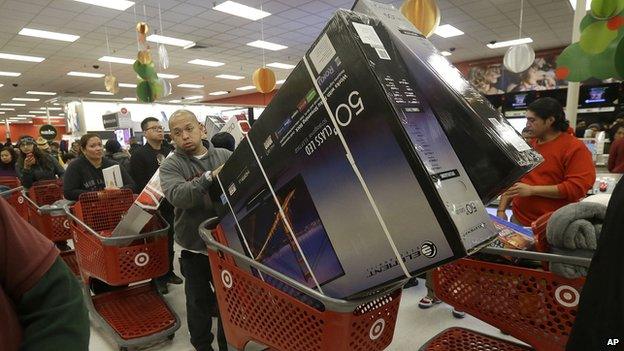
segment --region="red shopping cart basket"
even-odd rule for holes
[[[71,218],[71,225],[79,265],[85,281],[90,277],[94,277],[105,282],[110,285],[118,286],[162,276],[169,270],[168,259],[167,233],[169,225],[158,216],[154,216],[152,220],[147,224],[140,235],[111,237],[111,233],[133,202],[132,192],[128,189],[111,191],[95,192],[81,194],[78,201],[68,213]]]
[[[243,350],[246,344],[252,341],[263,344],[275,350],[312,351],[340,350],[367,351],[383,350],[392,342],[403,282],[399,283],[376,295],[360,301],[346,301],[329,298],[268,267],[248,258],[220,243],[226,241],[219,227],[211,233],[218,220],[212,218],[200,226],[200,233],[210,249],[209,256],[217,298],[227,340],[236,350]],[[299,299],[265,282],[237,266],[234,261],[233,257],[257,269],[265,275],[284,283],[290,291],[298,293],[305,299]]]
[[[0,193],[0,196],[3,196],[11,206],[15,208],[15,209],[22,218],[28,221],[29,219],[28,214],[28,210],[27,206],[26,201],[22,192],[22,188],[21,183],[18,178],[14,177],[0,177],[0,185],[10,188],[10,190]]]
[[[26,200],[31,224],[45,236],[54,242],[65,241],[71,238],[70,224],[64,209],[53,205],[56,201],[63,199],[62,188],[62,182],[59,180],[52,180],[48,181],[35,182],[28,191],[28,196],[24,195]]]
[[[550,351],[563,350],[575,319],[577,308],[584,279],[567,279],[546,271],[469,259],[461,259],[450,264],[437,268],[434,272],[434,290],[439,298],[458,309],[466,312],[508,333],[538,350]],[[491,254],[507,255],[544,261],[551,261],[589,266],[590,259],[534,252],[519,251],[494,248],[486,248],[481,251]]]

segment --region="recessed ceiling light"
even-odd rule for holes
[[[73,0],[75,1],[88,4],[109,8],[117,10],[124,11],[134,5],[134,2],[130,1],[122,0]]]
[[[265,41],[261,40],[257,40],[252,42],[246,44],[246,45],[254,47],[261,48],[273,51],[277,51],[282,50],[288,48],[287,46],[282,45]]]
[[[586,0],[586,11],[587,11],[591,9],[591,0]],[[569,0],[570,3],[574,11],[575,9],[576,11],[576,0]]]
[[[104,56],[100,58],[99,57],[98,61],[116,63],[124,64],[128,64],[129,65],[134,64],[135,60],[133,59],[124,58],[108,56]]]
[[[16,72],[0,71],[0,76],[4,76],[17,77],[21,75],[21,73]]]
[[[232,1],[226,1],[216,6],[212,9],[222,12],[241,17],[255,21],[266,17],[271,15],[271,13],[264,11],[248,6]]]
[[[451,52],[447,51],[442,51],[439,53],[443,56],[451,56],[452,54]]]
[[[90,94],[95,95],[114,95],[113,93],[106,91],[91,91]]]
[[[206,66],[213,67],[219,67],[225,65],[225,63],[214,61],[199,59],[193,59],[195,60],[188,61],[188,63],[193,64]]]
[[[73,42],[80,38],[80,36],[55,32],[40,30],[28,28],[24,28],[17,34],[21,35],[34,37],[55,40],[70,42]]]
[[[276,84],[283,84],[285,81],[285,79],[280,80],[276,81]]]
[[[240,80],[246,78],[243,76],[231,75],[225,74],[221,74],[214,77],[218,78],[232,80]]]
[[[174,79],[179,77],[179,75],[171,74],[157,73],[157,75],[159,78],[170,79]]]
[[[180,100],[171,100],[168,102],[173,103],[179,103],[182,101]]]
[[[245,86],[237,88],[235,89],[237,90],[244,91],[249,90],[256,89],[256,87],[252,85],[247,85],[249,86]]]
[[[5,114],[7,112],[0,111],[0,114]]]
[[[26,94],[31,95],[41,95],[52,96],[58,94],[54,92],[32,91],[27,91]]]
[[[215,96],[228,94],[230,92],[226,91],[217,91],[209,93],[209,95]]]
[[[21,115],[17,115],[17,117],[27,118],[32,117],[36,117],[35,115],[29,114],[19,114]]]
[[[0,111],[13,111],[16,109],[12,108],[0,108]]]
[[[137,86],[137,84],[125,83],[119,83],[119,87],[128,88],[136,88]]]
[[[0,87],[3,87],[4,85],[0,83]]]
[[[43,110],[47,110],[45,109],[52,111],[58,111],[62,110],[62,108],[56,107],[42,107],[39,109]]]
[[[188,100],[202,99],[203,97],[203,95],[199,95],[195,96],[189,96],[185,98]]]
[[[184,88],[199,89],[204,88],[204,85],[196,84],[190,84],[185,83],[177,85],[179,87]]]
[[[188,47],[193,46],[196,44],[194,42],[187,40],[170,37],[153,34],[146,38],[147,41],[152,42],[175,46],[182,47]]]
[[[40,111],[37,110],[33,111],[28,111],[28,113],[33,114],[45,114],[48,112],[44,111]]]
[[[101,78],[105,76],[104,74],[97,73],[79,72],[75,71],[71,71],[67,73],[67,75],[72,76],[84,77],[95,78]]]
[[[530,38],[522,38],[520,39],[511,40],[500,42],[493,43],[489,43],[488,42],[487,47],[491,49],[495,49],[500,48],[524,44],[531,43],[534,41]]]
[[[10,106],[21,107],[26,106],[26,104],[16,103],[4,103],[0,104],[0,106]]]
[[[24,101],[33,102],[40,101],[40,99],[34,98],[12,98],[13,101]]]
[[[4,53],[0,53],[0,59],[13,60],[21,61],[34,62],[41,62],[45,60],[45,58],[41,57],[23,55]]]
[[[266,65],[266,66],[281,69],[291,69],[295,68],[295,65],[288,64],[276,62],[274,62]]]
[[[125,97],[124,96],[123,101],[137,101],[137,98],[131,97]]]
[[[434,32],[435,34],[444,38],[448,38],[458,36],[465,34],[464,32],[449,24],[444,24],[446,25],[442,25],[438,26]]]

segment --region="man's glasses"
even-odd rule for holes
[[[172,131],[172,135],[176,137],[177,137],[181,136],[183,132],[188,132],[186,133],[190,134],[195,130],[195,126],[190,125],[188,126],[187,126],[183,129],[177,129],[177,128]]]
[[[160,132],[164,131],[164,128],[161,126],[155,126],[153,127],[148,128],[145,130],[154,130],[158,132]]]

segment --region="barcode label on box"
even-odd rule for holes
[[[388,60],[392,60],[391,59],[388,53],[385,49],[381,48],[375,48],[378,55],[380,59]]]

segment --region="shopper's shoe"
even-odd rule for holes
[[[465,312],[456,310],[457,309],[453,309],[452,313],[453,317],[460,319],[464,318],[465,316]]]
[[[436,298],[423,297],[419,302],[418,306],[422,309],[427,309],[437,304],[440,304],[442,301]]]
[[[160,294],[165,295],[169,293],[169,291],[167,285],[166,280],[161,277],[162,278],[158,278],[154,279],[154,283],[156,287]]]
[[[182,284],[183,282],[182,278],[181,278],[174,273],[173,272],[169,272],[166,277],[167,279],[167,283],[171,284],[178,285]]]

